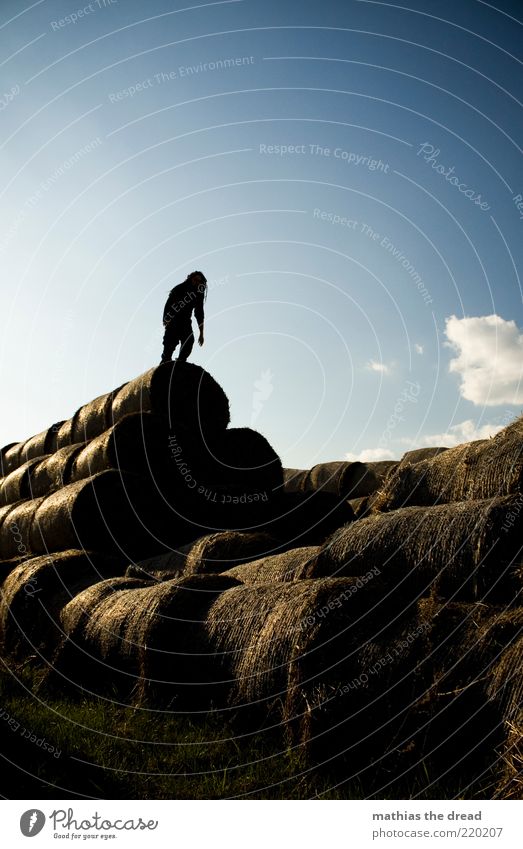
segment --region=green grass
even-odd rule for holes
[[[353,778],[348,764],[344,761],[327,770],[310,769],[302,749],[284,749],[281,732],[258,727],[255,733],[242,733],[235,715],[215,713],[192,717],[122,707],[109,700],[82,697],[76,701],[38,694],[38,674],[26,667],[11,673],[4,667],[0,672],[0,750],[4,760],[0,767],[0,793],[7,798],[54,798],[217,799],[230,798],[283,799],[363,799],[376,794],[378,798],[452,798],[460,795],[459,783],[434,781],[426,762],[398,783],[380,792],[387,780],[370,767],[365,778]],[[59,758],[25,737],[31,733],[59,752]]]
[[[238,797],[304,799],[322,793],[331,798],[341,798],[337,792],[329,792],[329,779],[308,771],[302,753],[282,749],[280,735],[268,732],[239,737],[232,718],[225,721],[223,715],[210,713],[202,717],[189,718],[122,707],[102,699],[92,698],[76,701],[38,696],[33,693],[35,678],[26,668],[12,675],[5,669],[0,673],[0,708],[5,714],[0,720],[1,753],[13,763],[5,762],[0,770],[0,791],[7,798],[64,798],[67,794],[102,798],[211,799]],[[23,727],[60,753],[59,758],[22,736]]]

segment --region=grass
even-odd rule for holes
[[[311,769],[302,750],[282,748],[282,735],[259,727],[254,734],[241,733],[235,716],[212,713],[194,718],[121,706],[114,701],[82,697],[77,700],[39,695],[37,673],[27,665],[12,671],[3,666],[0,672],[0,751],[4,760],[0,769],[0,794],[6,798],[29,799],[61,798],[204,799],[246,798],[267,799],[363,799],[376,794],[376,798],[460,798],[460,781],[438,781],[425,761],[399,782],[379,792],[387,783],[382,774],[377,785],[375,770],[369,768],[365,779],[352,777],[348,763],[339,763],[328,770]],[[475,794],[468,790],[463,798],[472,798]]]
[[[330,798],[342,798],[337,792],[330,793],[328,779],[307,771],[302,753],[282,749],[274,734],[261,732],[243,737],[238,735],[233,719],[226,721],[218,713],[195,719],[122,707],[104,699],[86,698],[77,701],[43,698],[34,693],[36,677],[27,667],[12,674],[4,668],[0,675],[0,740],[4,762],[0,771],[0,792],[7,798],[57,798],[76,797],[158,799],[218,799],[231,797],[297,799],[310,798],[324,792]],[[37,746],[33,736],[45,742]]]

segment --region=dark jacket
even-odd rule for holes
[[[200,326],[204,320],[204,297],[205,287],[196,287],[190,282],[186,280],[173,288],[170,292],[164,308],[163,317],[163,321],[164,327],[171,324],[180,325],[190,325],[193,311],[196,319]]]

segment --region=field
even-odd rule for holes
[[[85,798],[182,799],[342,799],[383,798],[489,798],[489,773],[473,787],[466,787],[459,777],[450,783],[434,775],[422,764],[392,791],[373,784],[371,775],[353,778],[346,767],[310,768],[299,749],[282,750],[279,735],[260,729],[259,734],[241,736],[233,716],[228,720],[218,713],[193,719],[128,708],[100,699],[75,701],[42,699],[31,694],[37,677],[28,668],[17,671],[18,679],[4,668],[0,675],[0,736],[3,761],[0,773],[0,793],[7,798],[22,799]],[[30,741],[35,734],[40,744]]]
[[[8,798],[220,799],[225,798],[324,799],[521,798],[523,784],[522,641],[523,416],[490,439],[408,453],[400,460],[370,463],[330,462],[306,470],[286,469],[264,436],[248,428],[229,428],[229,405],[223,390],[198,366],[165,364],[79,409],[71,419],[0,452],[0,655],[1,794]]]

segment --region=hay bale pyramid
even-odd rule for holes
[[[464,792],[487,776],[484,793],[495,798],[523,798],[523,608],[522,604],[523,416],[492,438],[447,449],[437,447],[409,452],[398,462],[318,464],[309,470],[286,469],[264,436],[248,428],[231,428],[227,395],[209,374],[194,364],[173,362],[161,365],[81,407],[69,420],[52,424],[44,433],[0,449],[0,647],[6,664],[32,659],[41,670],[45,688],[62,693],[116,698],[122,703],[186,712],[233,711],[241,728],[278,727],[286,744],[302,747],[312,765],[341,764],[353,775],[369,774],[394,797],[394,785],[422,763],[429,776],[459,775]]]

